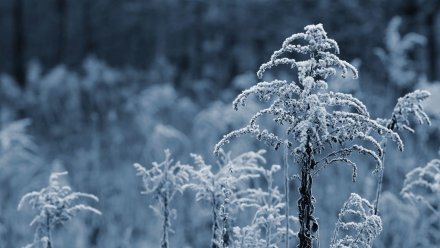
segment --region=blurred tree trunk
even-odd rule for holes
[[[83,58],[84,58],[93,53],[95,49],[95,45],[91,33],[92,35],[92,20],[91,15],[92,1],[90,0],[83,0],[82,8],[83,10],[82,17],[83,33],[82,31],[84,44],[83,51]]]
[[[25,80],[25,65],[24,50],[25,46],[24,41],[24,32],[23,9],[23,4],[22,0],[13,0],[13,21],[14,25],[13,29],[14,34],[13,53],[14,58],[13,71],[13,75],[21,87],[24,87],[26,83]]]
[[[439,65],[440,55],[439,45],[440,41],[440,20],[439,22],[440,1],[433,1],[434,5],[426,15],[425,24],[428,30],[427,37],[428,58],[429,60],[428,67],[429,65],[429,80],[440,80],[440,69]]]
[[[156,59],[163,56],[166,57],[166,46],[167,40],[166,42],[167,34],[166,36],[167,24],[168,24],[167,19],[168,16],[167,11],[169,7],[167,4],[167,1],[163,1],[161,0],[156,3],[156,7],[155,16],[156,22],[155,49],[155,55],[154,59]]]
[[[420,29],[423,30],[423,34],[427,39],[426,50],[426,54],[424,59],[426,62],[426,70],[429,81],[432,81],[440,79],[440,51],[439,47],[440,39],[440,12],[440,1],[436,0],[427,0],[413,1],[409,0],[404,2],[402,6],[401,5],[403,14],[408,18],[414,20],[418,23]]]
[[[199,79],[202,77],[202,38],[203,12],[203,8],[204,2],[195,1],[192,6],[193,20],[193,25],[190,31],[189,56],[190,70],[191,70],[190,74],[192,78]]]
[[[57,0],[56,5],[57,10],[59,19],[58,20],[58,44],[56,54],[56,63],[62,63],[64,60],[65,53],[66,35],[66,0]]]

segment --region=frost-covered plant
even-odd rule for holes
[[[263,170],[260,172],[267,183],[267,191],[260,189],[249,189],[250,196],[249,198],[254,200],[255,202],[249,205],[254,207],[256,210],[251,224],[242,228],[236,227],[234,229],[234,235],[236,247],[254,247],[277,248],[280,243],[286,240],[287,236],[292,236],[296,234],[288,225],[288,229],[289,235],[286,234],[286,227],[282,224],[286,222],[286,217],[285,213],[283,214],[285,207],[284,195],[279,190],[274,181],[273,174],[277,172],[282,168],[278,165],[274,165],[268,170]],[[298,219],[292,216],[288,216],[289,220],[288,221],[292,223],[297,223]]]
[[[392,83],[400,88],[408,88],[419,81],[420,75],[416,70],[414,61],[409,58],[409,52],[419,45],[423,45],[427,42],[424,36],[414,33],[408,33],[402,37],[398,30],[402,22],[402,18],[396,15],[389,23],[386,32],[385,44],[386,50],[378,48],[375,51],[387,69],[390,80]]]
[[[415,90],[398,99],[397,103],[391,115],[391,119],[377,119],[378,123],[382,124],[392,131],[397,131],[402,129],[414,133],[414,129],[410,128],[410,116],[413,116],[418,122],[421,125],[425,123],[431,125],[430,119],[426,113],[423,108],[422,103],[425,100],[430,96],[430,92],[423,90]],[[375,214],[379,213],[378,212],[378,207],[382,186],[384,170],[381,170],[379,175],[376,195],[376,199],[374,204]],[[386,140],[382,140],[381,145],[385,148],[386,146]],[[385,149],[384,150],[382,159],[383,165],[385,162]]]
[[[259,172],[265,170],[258,165],[265,162],[263,155],[266,151],[251,152],[243,153],[235,158],[231,158],[229,152],[219,151],[221,155],[218,164],[219,168],[217,172],[214,171],[211,165],[206,164],[202,156],[193,154],[191,155],[194,160],[195,168],[192,172],[192,181],[185,185],[185,188],[190,188],[196,192],[196,202],[205,201],[211,206],[212,224],[212,230],[211,247],[215,248],[220,247],[227,247],[230,243],[230,232],[229,221],[230,209],[244,208],[249,206],[256,201],[250,197],[250,189],[241,190],[239,186],[247,180],[254,178],[259,177]]]
[[[271,246],[266,246],[266,243],[264,239],[262,239],[260,233],[256,224],[252,224],[241,228],[237,226],[233,228],[233,234],[234,238],[233,245],[234,248],[246,248],[265,247],[269,247]]]
[[[77,212],[86,211],[101,215],[101,212],[95,208],[81,203],[77,203],[78,200],[82,198],[87,198],[98,202],[98,199],[95,195],[78,192],[73,192],[69,186],[62,185],[59,177],[67,175],[67,172],[54,172],[50,174],[49,185],[41,190],[28,193],[23,196],[18,206],[18,210],[21,210],[26,203],[39,212],[31,222],[30,225],[36,225],[36,230],[33,243],[25,246],[29,248],[33,247],[38,248],[53,248],[51,232],[56,225],[62,225],[73,217]]]
[[[352,193],[349,198],[344,204],[337,221],[330,247],[333,248],[368,248],[372,247],[372,243],[382,230],[382,223],[381,218],[373,213],[373,205],[371,204],[365,199],[354,193]]]
[[[416,120],[421,124],[426,124],[431,125],[430,120],[428,116],[423,109],[422,102],[430,96],[430,92],[423,90],[416,90],[410,93],[409,93],[404,96],[399,98],[395,107],[392,113],[391,119],[385,119],[378,120],[381,124],[386,125],[389,129],[394,130],[398,130],[403,129],[413,133],[415,131],[409,126],[410,122],[410,116],[413,115]]]
[[[322,168],[334,163],[343,162],[353,167],[353,180],[356,176],[356,163],[348,158],[351,154],[358,153],[371,156],[376,162],[376,172],[382,170],[382,149],[374,134],[393,139],[402,150],[403,146],[398,134],[371,119],[365,106],[359,100],[348,94],[328,92],[326,80],[336,74],[336,67],[342,71],[342,77],[346,77],[350,70],[356,79],[358,74],[356,69],[347,62],[338,58],[339,48],[335,40],[328,38],[322,24],[305,26],[305,33],[294,34],[285,40],[281,49],[273,53],[269,62],[263,64],[257,73],[258,77],[262,78],[265,71],[273,67],[284,64],[297,69],[298,73],[298,82],[274,79],[270,82],[263,81],[244,91],[234,100],[233,105],[236,110],[241,105],[245,105],[246,99],[251,95],[257,95],[261,101],[270,102],[270,106],[257,112],[251,119],[248,125],[241,129],[233,131],[223,137],[215,147],[215,153],[233,138],[245,134],[249,134],[277,149],[286,141],[290,153],[299,166],[301,183],[299,188],[300,198],[298,202],[300,229],[298,235],[300,248],[312,248],[312,241],[315,237],[316,218],[313,216],[315,200],[312,195],[312,188],[313,176]],[[281,136],[262,128],[257,124],[260,118],[267,115],[272,116],[275,123],[285,127],[285,133]],[[353,142],[357,140],[369,143],[375,148],[370,149]],[[304,60],[296,60],[290,57],[292,53],[300,54]],[[328,144],[332,151],[324,153]]]
[[[431,210],[440,218],[440,209],[439,211],[440,203],[440,159],[434,159],[429,162],[425,167],[417,167],[407,174],[404,183],[404,185],[401,191],[401,195],[415,205],[419,202],[423,203]]]
[[[143,194],[153,194],[158,201],[156,206],[150,206],[157,215],[161,216],[162,220],[162,229],[161,248],[169,248],[169,234],[171,227],[170,219],[176,215],[175,209],[171,209],[171,203],[174,197],[177,192],[182,193],[184,189],[184,185],[189,181],[192,167],[188,165],[182,164],[179,161],[175,163],[171,158],[171,154],[169,150],[165,150],[165,159],[162,163],[152,162],[152,168],[148,169],[139,164],[135,163],[134,166],[137,171],[137,175],[142,177],[144,189]]]

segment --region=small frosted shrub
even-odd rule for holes
[[[211,247],[215,248],[220,247],[226,247],[231,245],[231,229],[229,225],[230,215],[232,210],[247,208],[252,205],[255,201],[251,196],[251,189],[243,189],[240,187],[250,179],[259,177],[259,171],[265,170],[258,164],[266,161],[262,155],[266,152],[263,150],[256,152],[249,152],[241,154],[235,158],[231,158],[229,153],[220,150],[221,155],[218,164],[219,167],[216,173],[211,165],[206,164],[203,158],[199,155],[192,154],[194,161],[195,168],[192,172],[192,181],[188,183],[185,187],[196,191],[196,201],[203,201],[207,203],[211,206],[212,223],[212,230]]]
[[[192,168],[191,166],[182,164],[179,162],[174,163],[174,162],[171,158],[171,154],[169,150],[165,150],[165,159],[162,163],[153,162],[152,168],[148,169],[139,164],[134,164],[138,176],[142,177],[144,189],[143,194],[153,194],[156,200],[158,200],[156,206],[149,206],[158,215],[162,217],[162,231],[161,248],[169,248],[169,234],[171,227],[171,223],[170,219],[176,215],[176,211],[171,207],[171,203],[176,193],[183,193],[184,185],[188,183],[191,174]]]
[[[59,180],[61,176],[67,175],[67,172],[53,172],[50,176],[49,181],[49,185],[41,190],[28,193],[23,196],[18,206],[18,210],[21,210],[27,202],[32,208],[38,212],[34,219],[30,223],[31,226],[36,226],[36,230],[33,243],[26,246],[28,248],[53,248],[51,233],[56,225],[62,225],[66,222],[74,217],[77,212],[86,211],[101,215],[101,212],[95,208],[81,203],[77,203],[78,200],[87,198],[95,201],[99,201],[95,195],[78,192],[73,192],[69,186],[63,186]]]
[[[382,230],[382,223],[381,218],[377,215],[373,214],[373,206],[366,200],[354,193],[352,193],[349,198],[344,204],[339,215],[338,219],[332,239],[330,247],[333,248],[370,248],[375,238],[379,235]]]

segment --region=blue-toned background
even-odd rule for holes
[[[440,227],[430,211],[412,206],[399,195],[406,172],[440,156],[440,64],[440,1],[432,0],[342,0],[296,1],[242,0],[185,0],[0,0],[0,150],[0,248],[21,247],[32,241],[34,228],[29,226],[33,213],[30,209],[17,212],[17,204],[24,193],[45,187],[51,171],[70,171],[66,181],[74,190],[96,194],[101,202],[90,204],[102,211],[102,216],[83,213],[53,232],[54,246],[66,248],[101,247],[105,248],[140,247],[159,247],[160,220],[148,206],[155,201],[151,196],[141,195],[142,183],[131,164],[138,162],[149,168],[151,162],[163,160],[163,150],[169,148],[176,160],[192,164],[190,153],[202,154],[206,161],[215,165],[214,146],[223,135],[232,130],[242,127],[259,107],[257,99],[251,99],[247,107],[237,112],[232,109],[231,102],[240,91],[258,82],[255,73],[289,35],[302,31],[305,25],[322,22],[330,38],[337,40],[341,50],[341,58],[354,64],[361,72],[358,80],[329,80],[330,90],[350,93],[362,100],[373,117],[389,118],[398,97],[416,89],[427,89],[433,95],[423,104],[432,121],[432,126],[412,124],[416,133],[400,132],[406,147],[402,154],[392,145],[388,145],[381,212],[384,228],[374,247],[434,247],[439,244],[440,231]],[[351,183],[351,170],[344,166],[328,168],[317,176],[314,187],[322,247],[327,247],[341,206],[351,192],[356,192],[373,202],[375,196],[376,176],[372,174],[374,163],[366,159],[359,169],[357,183]],[[174,199],[178,217],[173,221],[172,247],[208,247],[210,242],[211,222],[208,205],[194,202],[193,193],[187,192]],[[250,138],[236,140],[226,147],[235,156],[246,151],[266,149],[267,166],[281,162],[281,154]],[[291,184],[291,207],[295,214],[298,182]],[[293,72],[287,69],[272,71],[274,77],[294,78]],[[245,220],[237,220],[237,225],[247,224]],[[282,186],[281,173],[276,181]],[[257,179],[250,185],[259,185]]]

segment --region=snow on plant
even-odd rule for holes
[[[434,159],[428,163],[425,167],[417,167],[407,174],[404,183],[404,185],[401,191],[401,195],[415,205],[419,202],[423,203],[431,210],[440,218],[440,209],[439,211],[440,203],[440,159]]]
[[[414,131],[410,126],[409,128],[410,122],[409,118],[412,114],[416,120],[421,124],[425,123],[429,125],[431,124],[430,120],[428,116],[425,112],[422,103],[425,100],[430,96],[430,92],[423,90],[416,90],[410,93],[409,93],[404,96],[399,98],[395,107],[392,113],[391,119],[383,119],[377,120],[387,127],[392,130],[396,130],[403,129],[413,133]]]
[[[299,189],[300,195],[298,202],[300,229],[298,236],[300,242],[299,247],[311,247],[315,234],[316,219],[313,215],[314,209],[314,199],[312,195],[312,177],[318,170],[334,163],[343,162],[353,167],[353,180],[356,176],[356,163],[348,158],[351,154],[356,153],[372,156],[376,163],[375,173],[383,168],[381,158],[383,150],[374,134],[390,138],[398,144],[399,148],[403,150],[403,145],[399,135],[376,121],[371,119],[367,110],[361,101],[348,94],[328,92],[326,80],[336,74],[336,67],[342,71],[342,77],[346,77],[350,71],[354,78],[358,77],[357,70],[347,62],[338,58],[339,48],[335,40],[328,38],[322,24],[305,26],[305,33],[294,34],[285,40],[281,48],[273,53],[269,62],[263,64],[257,73],[258,77],[262,78],[265,71],[273,67],[284,64],[297,69],[298,73],[298,82],[274,79],[270,82],[263,81],[241,93],[233,102],[234,109],[246,104],[246,99],[251,95],[257,95],[260,100],[270,102],[270,106],[257,112],[245,127],[231,132],[223,137],[216,146],[214,150],[216,152],[233,138],[245,134],[249,134],[277,149],[286,141],[289,152],[295,159],[299,166],[301,184]],[[286,127],[285,136],[280,136],[260,127],[258,123],[261,116],[272,116],[275,123]],[[306,60],[296,60],[288,56],[293,53],[306,56]],[[371,144],[373,148],[368,148],[355,143],[355,141],[364,141]],[[328,144],[332,151],[323,155]]]
[[[425,81],[427,80],[419,82],[418,87],[425,90],[429,91],[431,93],[431,97],[430,97],[424,101],[422,106],[423,106],[425,110],[429,115],[430,116],[436,117],[440,117],[440,108],[437,107],[440,106],[440,82],[436,81],[432,82]]]
[[[410,116],[412,115],[421,125],[425,123],[431,125],[430,119],[424,110],[422,103],[424,101],[430,96],[430,92],[423,90],[415,90],[398,99],[397,103],[393,111],[390,119],[378,119],[377,121],[381,124],[385,126],[392,131],[404,129],[414,134],[414,130],[410,126]],[[379,213],[378,212],[378,207],[382,186],[384,170],[381,170],[378,179],[378,181],[375,204],[375,214]],[[381,144],[385,149],[386,145],[386,140],[382,140]],[[382,157],[382,163],[385,164],[385,150]]]
[[[193,154],[191,155],[194,159],[195,169],[191,171],[193,180],[184,186],[196,192],[196,202],[205,201],[211,206],[212,216],[212,230],[211,247],[227,247],[231,243],[230,239],[231,231],[229,225],[230,215],[230,211],[235,209],[248,207],[256,201],[250,197],[250,189],[241,190],[240,185],[247,180],[254,178],[259,177],[259,172],[265,170],[258,165],[265,162],[263,155],[266,151],[250,152],[244,153],[232,159],[229,154],[222,150],[218,152],[221,154],[218,164],[219,168],[215,174],[211,165],[206,164],[202,156]]]
[[[277,248],[280,243],[286,240],[287,236],[285,230],[286,215],[283,211],[285,207],[284,195],[280,192],[278,188],[274,183],[273,174],[277,172],[282,168],[278,165],[274,165],[268,170],[264,170],[260,172],[267,183],[267,191],[263,191],[261,188],[248,190],[250,194],[249,198],[255,201],[252,205],[256,210],[251,224],[242,228],[238,227],[234,227],[234,239],[235,247],[256,247]],[[288,216],[290,223],[297,223],[298,219],[292,216]],[[291,237],[296,234],[290,227],[288,231]]]
[[[233,228],[233,234],[234,238],[233,245],[234,248],[246,248],[265,247],[269,247],[271,246],[266,246],[266,244],[265,240],[261,238],[261,235],[256,224],[252,224],[241,228],[237,226]]]
[[[144,189],[143,194],[154,194],[154,196],[158,201],[156,206],[150,206],[156,214],[162,217],[162,232],[161,247],[165,248],[169,247],[169,234],[171,227],[170,219],[176,215],[175,209],[171,209],[171,203],[174,197],[177,192],[182,193],[184,189],[184,185],[189,181],[192,168],[191,166],[182,164],[180,162],[172,163],[174,162],[171,158],[171,154],[169,150],[165,150],[165,159],[162,163],[152,162],[152,168],[147,170],[146,168],[139,164],[135,163],[134,166],[137,171],[137,175],[142,177]]]
[[[427,42],[424,36],[414,33],[408,33],[402,37],[399,33],[399,28],[402,22],[402,17],[396,16],[390,21],[386,31],[386,36],[385,41],[386,51],[379,48],[375,50],[376,53],[384,64],[388,71],[388,74],[392,83],[401,88],[410,87],[418,81],[420,76],[416,71],[415,64],[408,56],[410,51],[418,45],[423,45]]]
[[[39,191],[36,191],[25,194],[20,201],[18,207],[20,211],[27,202],[33,208],[39,212],[31,222],[30,225],[36,225],[36,230],[33,243],[25,246],[29,248],[33,247],[38,248],[51,248],[53,247],[51,235],[53,228],[57,225],[61,225],[73,218],[77,212],[88,211],[96,214],[101,215],[101,212],[95,208],[81,203],[78,204],[77,201],[82,198],[87,198],[98,202],[98,199],[95,195],[78,192],[73,192],[69,186],[62,185],[59,177],[67,175],[67,172],[54,172],[50,174],[49,185]]]
[[[381,218],[373,213],[374,209],[372,204],[371,204],[365,199],[354,193],[352,193],[349,198],[344,204],[337,221],[330,247],[333,248],[367,248],[372,247],[372,243],[382,230],[382,223]]]

